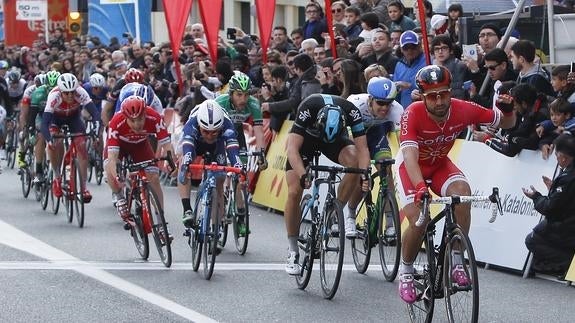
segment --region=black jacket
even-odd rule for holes
[[[570,218],[575,218],[575,199],[573,198],[575,195],[575,166],[573,163],[566,168],[553,180],[547,196],[543,196],[540,192],[536,192],[533,198],[534,206],[537,211],[546,217],[548,222],[562,222]],[[575,232],[575,227],[572,227],[570,231],[573,235]],[[573,225],[575,226],[575,221],[573,221]]]
[[[321,93],[321,86],[319,82],[315,77],[317,72],[315,64],[311,67],[302,74],[302,75],[290,88],[289,98],[278,102],[269,103],[269,110],[271,114],[295,113],[301,101],[312,94]]]

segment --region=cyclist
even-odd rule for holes
[[[105,126],[107,126],[109,121],[112,117],[119,97],[121,89],[127,84],[132,82],[139,83],[144,83],[144,73],[136,68],[131,68],[125,73],[124,77],[118,80],[115,85],[108,93],[107,98],[102,108],[101,118]]]
[[[133,82],[127,84],[122,88],[120,92],[117,100],[115,106],[114,114],[120,113],[120,103],[126,98],[130,96],[135,95],[141,97],[145,99],[147,105],[149,106],[161,115],[163,115],[163,108],[162,104],[160,100],[155,93],[154,89],[150,85]]]
[[[247,75],[236,70],[234,75],[229,79],[229,90],[228,94],[218,96],[215,100],[224,110],[228,115],[234,124],[240,146],[240,149],[244,149],[248,151],[243,129],[243,124],[247,123],[253,126],[253,129],[256,140],[256,146],[260,149],[265,149],[262,115],[258,99],[250,95],[251,81]]]
[[[0,138],[3,138],[4,134],[4,123],[6,116],[6,111],[3,106],[0,105]],[[0,175],[2,172],[2,167],[0,164]]]
[[[12,106],[17,107],[22,99],[24,92],[27,86],[27,82],[22,78],[20,72],[16,70],[11,70],[13,71],[8,72],[6,77],[8,84],[8,95],[11,102]]]
[[[184,126],[183,130],[182,149],[183,155],[178,176],[178,188],[180,195],[183,208],[183,216],[182,220],[185,227],[191,227],[195,221],[190,202],[190,193],[191,189],[188,168],[196,156],[208,153],[211,155],[211,161],[215,161],[220,165],[226,165],[228,158],[234,167],[242,168],[242,163],[239,158],[239,145],[232,121],[227,116],[219,104],[213,100],[206,100],[193,109],[188,120]],[[223,214],[223,206],[224,202],[223,191],[223,179],[218,179],[217,186],[218,214]]]
[[[28,112],[30,105],[32,95],[35,90],[46,83],[46,75],[42,73],[35,76],[34,83],[26,88],[23,95],[20,105],[20,116],[19,120],[21,125],[27,125],[23,127],[19,137],[19,147],[23,147],[24,140],[28,135]],[[18,167],[22,168],[26,166],[24,152],[20,150],[17,156],[18,158]]]
[[[405,111],[401,120],[400,149],[402,153],[398,155],[399,175],[398,191],[404,206],[402,212],[410,222],[403,235],[401,265],[399,271],[399,292],[401,299],[408,303],[416,302],[416,294],[413,281],[413,262],[417,255],[425,229],[425,224],[419,227],[415,226],[419,214],[422,201],[430,189],[438,195],[471,195],[471,189],[464,175],[447,155],[461,131],[471,124],[485,124],[491,127],[509,128],[515,125],[515,116],[510,97],[503,95],[498,100],[499,110],[486,109],[474,103],[451,98],[451,75],[448,69],[442,66],[432,65],[421,68],[416,75],[416,84],[424,100],[412,103]],[[469,230],[470,224],[470,204],[458,204],[456,208],[456,221],[466,234]],[[462,265],[456,265],[450,270],[455,282],[462,287],[470,283]],[[461,256],[453,256],[454,261],[460,261]],[[426,180],[432,180],[430,188],[426,184]]]
[[[37,132],[36,137],[36,141],[34,149],[34,153],[36,162],[35,169],[35,176],[34,180],[36,184],[43,180],[41,177],[43,173],[43,162],[45,159],[45,140],[40,130],[41,126],[43,112],[47,101],[48,95],[53,88],[57,86],[58,79],[61,74],[57,71],[52,70],[46,73],[46,84],[39,87],[31,94],[30,101],[30,108],[23,111],[27,114],[25,129],[35,128]],[[24,156],[19,156],[18,167],[25,167]]]
[[[370,79],[367,88],[367,94],[361,94],[351,95],[346,99],[351,102],[360,110],[366,131],[366,135],[367,143],[371,159],[376,160],[380,160],[392,158],[391,152],[387,138],[388,133],[398,129],[401,117],[404,110],[400,103],[395,101],[398,91],[394,82],[385,77],[375,77]],[[394,230],[391,219],[386,222],[390,225],[386,230],[386,235],[393,235],[396,233],[389,230]],[[390,191],[394,191],[393,181],[391,177],[391,172],[387,172],[390,176],[388,180]],[[361,198],[361,190],[356,190],[357,198]],[[355,236],[357,233],[349,234]],[[391,214],[387,213],[385,214],[391,216]]]
[[[92,119],[99,123],[100,117],[94,104],[85,90],[79,86],[79,82],[75,75],[68,73],[64,73],[59,76],[57,82],[57,86],[49,93],[42,118],[41,132],[48,143],[48,153],[50,162],[55,175],[52,185],[53,194],[57,197],[61,197],[62,195],[60,168],[64,152],[62,139],[52,139],[52,133],[58,133],[62,125],[67,124],[71,133],[85,133],[85,126],[82,120],[80,111],[83,105],[90,112]],[[87,163],[87,154],[85,142],[85,137],[74,137],[74,141],[77,147],[82,181],[81,186],[83,199],[85,203],[90,203],[92,196],[86,187]]]
[[[296,119],[288,136],[287,146],[286,180],[288,187],[288,195],[284,210],[285,221],[289,245],[287,263],[285,269],[288,274],[295,275],[300,274],[299,251],[297,243],[300,222],[299,205],[304,188],[309,188],[311,184],[307,179],[306,167],[316,151],[320,151],[332,161],[347,167],[359,167],[368,169],[370,162],[369,154],[363,121],[360,110],[350,102],[338,96],[330,95],[313,94],[301,102],[296,113]],[[349,214],[356,214],[355,210],[360,198],[350,199],[352,192],[360,182],[357,174],[345,174],[338,188],[337,198],[343,206],[349,201]],[[355,232],[355,219],[348,217],[345,221],[345,235],[351,237]],[[366,177],[362,177],[361,188],[364,192],[369,190],[369,182]],[[346,126],[350,126],[353,140],[350,139]],[[305,161],[302,156],[306,157]]]
[[[115,196],[118,215],[129,225],[131,221],[127,203],[117,179],[117,164],[120,159],[128,156],[132,158],[133,162],[139,162],[153,159],[155,155],[148,140],[148,135],[155,135],[165,152],[171,151],[170,137],[162,118],[159,114],[148,106],[143,98],[136,96],[131,96],[122,101],[121,112],[117,114],[110,120],[104,162],[108,184]],[[145,168],[146,174],[152,188],[158,195],[163,208],[163,193],[160,184],[158,166]],[[129,229],[130,225],[125,227]]]
[[[101,115],[102,105],[107,96],[109,90],[105,79],[103,75],[99,73],[93,73],[90,77],[88,82],[85,82],[82,86],[87,92],[94,103],[98,111],[98,114]],[[99,144],[100,141],[95,141],[95,148],[98,154],[102,157],[102,145]],[[102,138],[103,128],[97,125],[98,134],[98,138]],[[82,110],[83,117],[87,120],[90,119],[89,114],[86,110]]]

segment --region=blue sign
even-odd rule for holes
[[[117,37],[122,44],[123,34],[128,33],[134,38],[136,37],[135,18],[135,4],[100,4],[100,0],[89,0],[88,7],[88,15],[89,19],[88,30],[88,35],[92,36],[96,36],[105,44],[109,43],[111,37]],[[147,0],[137,0],[139,7],[140,35],[140,43],[152,40],[151,27],[151,1]]]

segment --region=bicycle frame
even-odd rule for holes
[[[146,191],[149,182],[147,178],[146,173],[144,169],[141,169],[134,172],[130,172],[128,175],[130,186],[130,191],[135,192],[137,191],[140,197],[142,204],[142,222],[145,234],[149,234],[152,230],[152,229],[149,217],[150,217],[150,212],[148,208],[148,203]],[[133,199],[134,194],[132,192],[129,197],[128,205],[132,205]]]

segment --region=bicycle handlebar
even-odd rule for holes
[[[267,160],[265,156],[265,152],[263,148],[258,151],[257,150],[253,151],[247,151],[243,150],[239,152],[239,156],[246,157],[252,157],[250,156],[258,157],[259,160],[258,165],[260,165],[261,169],[266,169],[268,165]]]
[[[489,219],[489,223],[493,223],[496,219],[498,210],[501,215],[503,215],[503,212],[499,195],[499,189],[493,186],[492,195],[458,196],[433,197],[428,193],[424,196],[423,203],[422,212],[420,212],[419,217],[415,224],[418,227],[422,226],[428,216],[428,211],[429,205],[434,204],[443,204],[447,205],[456,204],[477,202],[490,201],[493,205],[493,210],[491,218]]]
[[[170,173],[171,172],[176,169],[175,163],[174,163],[171,152],[169,151],[168,151],[165,157],[156,158],[149,160],[143,161],[136,163],[128,163],[127,165],[123,166],[122,165],[122,169],[126,169],[130,172],[135,172],[146,168],[154,164],[159,161],[167,161],[169,165],[170,169]]]
[[[210,164],[192,164],[188,165],[188,169],[191,170],[204,170],[222,172],[230,172],[240,174],[244,172],[244,170],[243,169],[231,166],[227,166],[219,165],[214,162]]]

